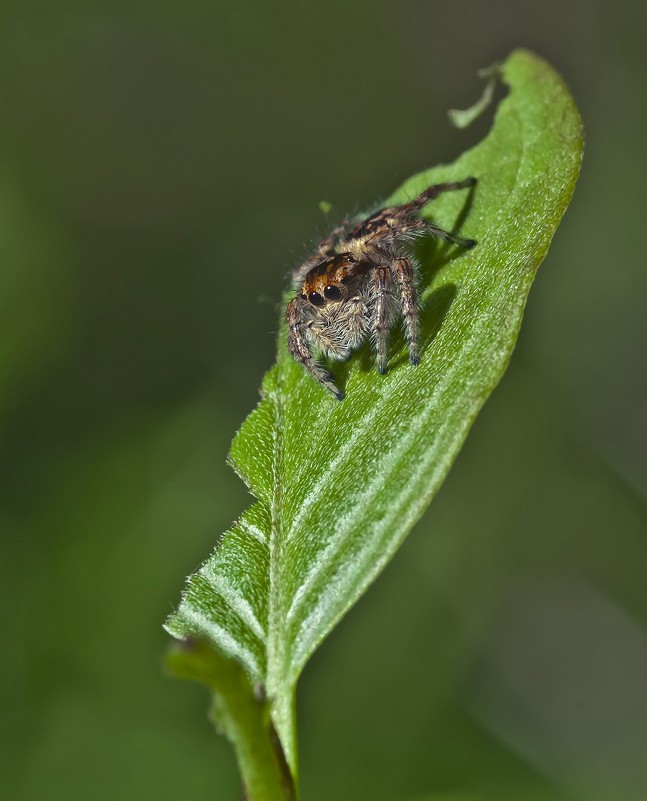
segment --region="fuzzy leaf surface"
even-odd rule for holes
[[[347,396],[340,403],[313,380],[287,353],[285,325],[280,331],[277,363],[264,379],[261,403],[243,424],[232,445],[230,460],[257,500],[224,537],[210,558],[189,579],[180,604],[165,626],[175,638],[201,637],[221,652],[241,662],[252,684],[262,684],[271,703],[272,717],[290,765],[296,773],[293,703],[297,677],[317,647],[385,566],[441,485],[482,405],[503,374],[515,344],[530,286],[574,190],[582,155],[582,130],[578,111],[563,81],[546,62],[525,51],[515,51],[501,66],[501,79],[510,91],[499,104],[490,135],[455,161],[412,177],[384,203],[403,203],[431,184],[476,176],[479,183],[472,195],[465,191],[444,194],[424,211],[442,227],[479,241],[471,251],[426,241],[418,253],[421,263],[421,364],[410,366],[402,337],[391,342],[389,373],[382,377],[375,369],[368,348],[334,371]]]

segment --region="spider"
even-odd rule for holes
[[[418,338],[419,326],[415,262],[410,253],[410,245],[421,236],[432,234],[447,242],[470,248],[476,244],[475,240],[462,238],[420,218],[417,213],[429,202],[443,192],[473,187],[477,178],[470,177],[461,181],[433,185],[406,204],[381,209],[359,223],[344,221],[320,242],[315,252],[293,271],[292,277],[297,293],[287,306],[288,350],[305,369],[340,401],[345,394],[336,386],[334,376],[315,359],[315,354],[339,361],[347,360],[353,351],[369,338],[373,340],[378,370],[384,375],[387,368],[387,337],[398,318],[402,317],[411,365],[419,364]]]

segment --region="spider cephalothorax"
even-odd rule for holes
[[[297,294],[287,305],[288,350],[310,373],[341,401],[343,394],[334,383],[334,377],[315,360],[314,354],[319,353],[332,360],[346,360],[351,352],[369,338],[374,342],[378,369],[384,374],[387,366],[387,339],[389,331],[401,316],[403,322],[411,364],[419,364],[418,337],[419,328],[415,262],[410,252],[410,244],[421,235],[432,234],[446,241],[470,248],[476,244],[474,240],[462,238],[420,218],[418,213],[424,205],[445,191],[474,187],[476,179],[471,177],[462,181],[433,185],[407,204],[381,209],[360,223],[344,223],[333,230],[330,235],[320,242],[316,251],[292,272]]]

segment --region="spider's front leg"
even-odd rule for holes
[[[295,360],[301,363],[309,373],[339,400],[343,400],[344,394],[335,384],[333,375],[316,362],[313,356],[308,342],[305,335],[305,326],[300,317],[297,297],[289,302],[286,312],[288,327],[288,350]]]

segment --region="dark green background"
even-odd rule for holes
[[[445,110],[470,105],[482,90],[475,71],[523,45],[546,57],[563,73],[580,106],[588,135],[583,172],[571,207],[540,272],[511,368],[477,423],[447,483],[392,565],[314,658],[299,686],[301,769],[305,801],[386,799],[646,801],[647,790],[647,610],[645,302],[647,279],[643,246],[647,56],[645,4],[586,2],[255,2],[4,2],[0,11],[0,338],[2,671],[0,781],[10,799],[237,799],[239,788],[233,753],[206,723],[206,695],[200,687],[163,678],[160,659],[168,640],[160,625],[177,600],[184,580],[249,501],[245,488],[223,461],[235,429],[255,403],[262,373],[272,364],[278,304],[286,272],[328,224],[317,204],[327,199],[338,215],[370,206],[414,172],[454,157],[487,131],[487,119],[460,133],[448,127]]]

